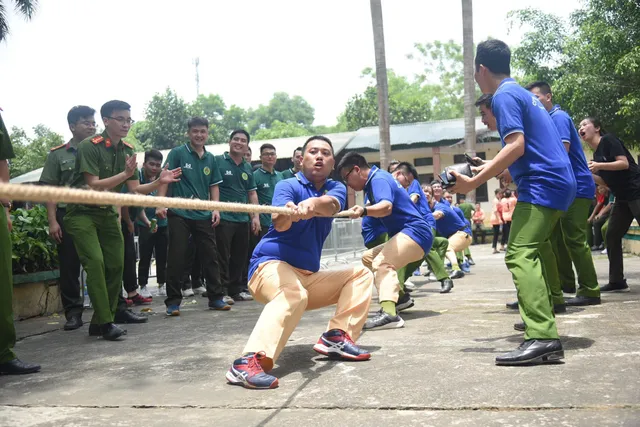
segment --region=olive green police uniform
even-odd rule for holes
[[[16,335],[14,326],[12,305],[13,289],[12,264],[12,247],[5,210],[4,206],[0,206],[0,319],[0,363],[8,362],[16,358],[13,348],[16,340]],[[7,160],[13,158],[14,154],[8,132],[0,115],[0,160]]]
[[[91,323],[100,325],[113,322],[121,289],[124,260],[124,243],[115,206],[101,206],[69,205],[64,220],[65,227],[73,239],[81,262],[87,274],[87,288],[94,310],[94,314]],[[79,144],[74,177],[72,186],[82,188],[86,186],[84,173],[88,173],[102,180],[118,174],[126,170],[126,157],[134,155],[133,147],[122,140],[119,144],[113,144],[105,130],[103,134],[88,138]],[[139,173],[137,169],[128,180],[139,180]],[[125,183],[123,182],[110,190],[118,193]]]
[[[75,315],[81,315],[83,310],[84,298],[81,293],[79,277],[80,273],[80,261],[72,239],[64,225],[64,217],[66,213],[66,204],[59,203],[56,210],[56,219],[62,230],[62,242],[58,246],[60,269],[60,277],[59,282],[62,302],[67,319]],[[40,183],[56,186],[71,186],[74,176],[78,143],[72,139],[68,143],[52,148],[47,157],[40,179]]]

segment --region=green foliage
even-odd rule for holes
[[[187,141],[186,133],[187,123],[190,117],[188,104],[168,87],[163,94],[155,94],[149,103],[146,110],[146,121],[148,124],[148,138],[151,142],[153,147],[159,149],[168,149],[182,144]]]
[[[297,124],[309,129],[314,120],[314,108],[303,98],[298,95],[291,97],[286,92],[277,92],[273,96],[268,105],[259,105],[255,110],[251,109],[247,112],[248,126],[248,131],[252,134],[256,133],[259,129],[266,129],[271,127],[276,122]]]
[[[50,239],[46,207],[38,205],[28,210],[22,209],[18,209],[12,212],[11,217],[13,224],[13,228],[11,234],[13,249],[12,257],[14,274],[22,274],[43,271],[53,270],[58,268],[58,259],[57,248],[54,242]]]
[[[37,0],[14,0],[15,6],[15,10],[21,14],[26,20],[30,20],[35,12],[37,4]],[[0,42],[5,40],[9,32],[9,28],[7,20],[6,11],[6,6],[4,5],[4,1],[0,0]]]
[[[125,139],[125,141],[133,145],[134,145],[136,152],[146,151],[153,147],[152,140],[150,139],[149,124],[146,120],[142,120],[134,123]]]
[[[23,129],[17,127],[13,127],[10,135],[15,155],[15,158],[10,160],[11,164],[10,170],[11,178],[27,173],[39,168],[43,167],[46,157],[51,148],[61,145],[65,143],[62,136],[52,131],[44,125],[40,124],[33,128],[34,134],[33,138],[29,137]]]
[[[273,122],[269,128],[258,129],[253,136],[253,140],[262,140],[284,138],[309,135],[312,133],[309,129],[299,124],[290,122],[288,123],[284,123],[277,120]]]

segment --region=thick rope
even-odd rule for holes
[[[104,206],[108,205],[165,208],[212,211],[251,213],[292,214],[293,210],[288,208],[262,205],[207,201],[196,199],[189,199],[170,197],[150,197],[145,195],[116,193],[105,191],[97,191],[63,187],[0,183],[0,199],[46,203],[60,203]],[[349,216],[348,212],[344,211],[333,216],[345,218]]]

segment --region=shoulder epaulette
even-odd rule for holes
[[[52,148],[49,150],[52,152],[57,150],[66,146],[67,145],[66,143]]]
[[[104,141],[104,137],[102,135],[98,135],[91,139],[91,142],[94,144],[98,144]]]
[[[127,142],[123,140],[122,143],[126,146],[132,149],[134,149],[134,146],[133,146]]]

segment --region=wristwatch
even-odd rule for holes
[[[363,211],[360,217],[364,217],[367,216],[367,208],[365,207],[363,207]]]

